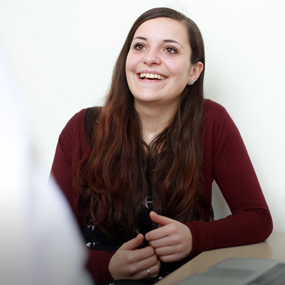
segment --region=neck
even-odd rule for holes
[[[135,108],[141,120],[143,139],[149,145],[153,139],[167,127],[170,123],[177,109],[177,106],[173,107],[174,106],[151,106],[147,104],[139,104],[135,103]]]

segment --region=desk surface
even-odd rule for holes
[[[191,275],[205,271],[209,267],[231,257],[255,258],[279,260],[285,262],[285,233],[272,233],[270,237],[264,242],[259,243],[250,245],[227,248],[213,250],[206,252],[202,253],[175,271],[156,284],[159,285],[168,285],[173,284],[178,281],[182,280]]]

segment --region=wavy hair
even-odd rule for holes
[[[204,115],[204,103],[203,92],[204,68],[198,80],[191,86],[187,85],[180,97],[180,103],[170,124],[147,146],[142,139],[141,121],[134,107],[134,100],[127,83],[125,65],[126,59],[135,33],[138,27],[147,20],[162,17],[168,17],[183,23],[188,31],[191,54],[190,60],[193,65],[201,61],[205,68],[204,43],[199,29],[193,21],[177,11],[167,8],[155,8],[145,12],[134,23],[127,37],[114,68],[110,90],[99,116],[94,116],[90,121],[93,127],[92,142],[92,151],[81,162],[78,168],[78,174],[77,181],[80,187],[83,201],[87,207],[86,218],[90,220],[106,234],[114,238],[122,226],[125,232],[124,241],[136,235],[135,231],[143,205],[143,201],[151,188],[153,203],[153,210],[162,215],[184,222],[202,219],[199,209],[203,209],[206,214],[204,220],[210,220],[213,216],[212,208],[205,196],[201,187],[201,168],[203,157],[201,147],[200,132]]]

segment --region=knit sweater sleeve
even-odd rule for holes
[[[52,174],[57,182],[69,203],[80,227],[82,226],[82,210],[79,206],[79,192],[74,182],[76,175],[78,163],[86,155],[89,150],[89,146],[87,142],[84,127],[84,119],[86,110],[82,110],[71,118],[61,133],[58,142],[52,168]],[[98,284],[102,284],[113,280],[113,279],[108,269],[109,262],[114,253],[110,253],[103,251],[96,251],[88,248],[89,258],[86,266],[94,280]]]
[[[204,146],[204,162],[202,171],[204,176],[206,194],[211,200],[211,194],[212,180],[216,181],[225,199],[228,204],[232,214],[225,218],[208,222],[194,221],[187,224],[191,231],[193,239],[193,247],[191,255],[194,256],[204,251],[219,248],[249,244],[264,241],[270,234],[272,230],[272,219],[252,164],[240,134],[236,126],[224,108],[212,101],[208,101],[207,105],[202,137],[202,141]]]

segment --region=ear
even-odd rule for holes
[[[200,75],[203,70],[203,66],[204,67],[202,62],[198,62],[198,63],[192,66],[191,71],[189,78],[188,85],[190,85],[194,84],[194,82],[198,79]]]

